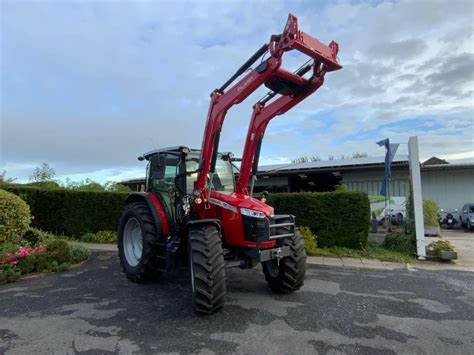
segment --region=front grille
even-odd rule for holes
[[[269,232],[269,222],[268,218],[257,218],[245,216],[242,216],[244,231],[244,239],[251,242],[257,242],[257,240],[263,241],[264,240],[268,240]]]
[[[277,215],[273,217],[257,218],[245,216],[242,216],[244,231],[244,240],[252,242],[260,242],[293,236],[295,232],[294,217],[289,215]]]

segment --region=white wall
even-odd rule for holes
[[[467,169],[455,169],[451,168],[446,170],[428,170],[422,169],[421,173],[422,193],[423,199],[431,199],[437,202],[441,208],[447,211],[453,211],[455,208],[460,209],[466,203],[474,203],[474,166]],[[368,193],[370,195],[375,195],[379,192],[383,177],[383,169],[379,171],[366,171],[347,173],[342,173],[343,183],[347,185],[349,191],[360,191]],[[407,196],[409,187],[408,168],[405,170],[392,170],[392,175],[390,187],[390,194],[393,196]]]
[[[431,171],[424,170],[421,175],[422,185],[422,193],[423,199],[431,199],[437,202],[441,208],[447,211],[452,211],[456,208],[460,210],[465,203],[474,203],[474,168],[470,169],[465,169],[453,170],[455,169]]]
[[[360,191],[368,193],[370,195],[379,195],[383,179],[384,171],[381,169],[376,171],[364,171],[348,173],[342,173],[342,183],[346,185],[349,191]],[[400,196],[404,197],[408,196],[409,186],[409,172],[407,166],[406,170],[392,170],[392,174],[389,186],[389,192],[391,196]]]

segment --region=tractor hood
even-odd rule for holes
[[[243,208],[256,211],[266,213],[264,214],[271,217],[274,213],[274,209],[270,206],[263,202],[258,199],[239,193],[235,193],[212,191],[211,196],[209,202],[230,210],[234,212],[239,212],[240,214],[240,209]]]

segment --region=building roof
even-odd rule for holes
[[[378,156],[376,157],[350,158],[351,159],[339,159],[319,161],[315,161],[300,163],[293,163],[259,166],[258,171],[260,173],[273,173],[298,170],[321,170],[319,169],[329,170],[335,168],[364,168],[383,165],[385,161],[385,156]],[[408,155],[405,154],[395,155],[392,165],[408,165]]]
[[[278,175],[292,172],[299,173],[310,171],[324,171],[359,170],[375,168],[383,168],[385,161],[385,156],[378,156],[376,157],[353,158],[347,159],[339,159],[298,163],[275,164],[258,166],[258,172],[260,175],[267,174],[274,174]],[[453,170],[470,169],[474,170],[474,163],[459,163],[437,164],[426,164],[426,162],[421,165],[421,170],[425,171],[442,170]],[[400,154],[395,156],[391,166],[399,166],[408,168],[409,158],[407,154]],[[132,183],[138,181],[144,181],[144,179],[132,179],[123,183]],[[234,173],[238,174],[238,170],[234,167]]]
[[[449,164],[449,162],[443,159],[441,159],[437,157],[434,156],[430,158],[429,159],[422,163],[422,165],[436,165],[445,164]]]
[[[442,164],[426,165],[422,165],[421,168],[423,171],[430,170],[460,170],[467,169],[474,170],[474,164],[473,162],[469,163],[454,163]]]

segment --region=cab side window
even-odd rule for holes
[[[174,180],[177,174],[178,157],[172,156],[167,156],[164,162],[166,164],[163,179],[152,179],[152,184],[153,190],[163,192],[168,192],[170,188],[174,188]]]

